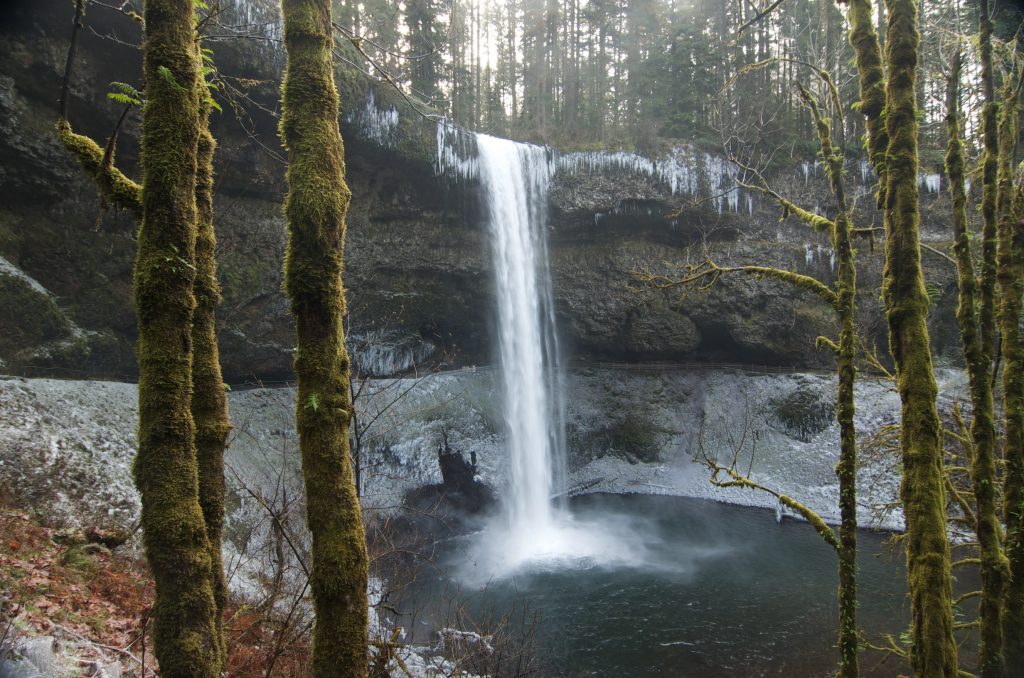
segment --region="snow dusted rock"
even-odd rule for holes
[[[665,493],[775,509],[773,498],[761,492],[711,486],[707,469],[692,460],[702,449],[722,461],[741,445],[740,463],[759,481],[804,502],[830,520],[837,520],[838,487],[833,470],[838,457],[838,428],[831,415],[835,378],[827,373],[758,374],[747,370],[670,368],[655,370],[592,367],[571,371],[567,380],[567,433],[571,492]],[[139,504],[130,473],[135,450],[136,404],[134,384],[0,378],[0,491],[53,522],[75,527],[130,527],[138,516]],[[363,420],[376,422],[364,436],[364,505],[384,510],[397,505],[406,491],[441,481],[435,451],[444,434],[462,455],[477,454],[479,478],[502,494],[507,475],[496,372],[486,368],[470,368],[414,379],[380,380],[366,387],[369,395],[358,403]],[[257,389],[230,393],[229,402],[234,429],[227,455],[230,480],[276,484],[283,468],[298,479],[298,448],[293,419],[294,389]],[[859,475],[861,522],[899,530],[903,517],[896,511],[877,521],[878,513],[898,497],[898,462],[872,455],[863,447]],[[861,440],[898,419],[899,399],[887,384],[863,379],[857,385],[857,429]],[[967,400],[964,376],[957,370],[939,370],[940,408],[947,412],[954,399]]]
[[[7,656],[0,657],[0,678],[76,678],[80,676],[90,676],[94,678],[122,678],[122,666],[116,661],[105,659],[84,659],[82,653],[95,655],[96,646],[90,643],[64,642],[52,636],[21,637]]]
[[[137,517],[141,506],[131,478],[131,464],[135,453],[136,389],[135,385],[116,383],[0,378],[0,487],[24,509],[38,512],[47,522],[80,527],[100,525],[128,528]]]

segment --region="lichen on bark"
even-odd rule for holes
[[[345,182],[344,150],[338,127],[338,98],[333,79],[331,6],[329,0],[281,0],[287,61],[283,89],[280,134],[288,153],[286,214],[288,241],[285,265],[285,284],[296,322],[297,346],[295,363],[298,385],[296,411],[306,495],[306,515],[312,538],[312,588],[316,618],[313,639],[313,674],[318,677],[366,676],[368,664],[367,556],[364,529],[349,456],[348,431],[351,419],[350,366],[342,335],[345,304],[342,280],[345,218],[351,193]]]

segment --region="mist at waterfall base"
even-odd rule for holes
[[[495,277],[498,345],[502,370],[502,393],[510,471],[509,486],[504,495],[505,510],[474,543],[474,571],[466,574],[481,582],[507,576],[525,567],[568,567],[596,562],[621,565],[636,564],[644,549],[636,540],[635,526],[622,524],[619,532],[608,519],[600,525],[578,520],[551,498],[564,482],[564,436],[561,423],[563,406],[559,358],[546,245],[546,207],[551,165],[545,148],[477,134],[476,141],[479,180],[484,193]]]
[[[776,523],[771,512],[672,497],[598,494],[561,502],[555,499],[564,488],[564,401],[545,235],[548,184],[558,165],[546,148],[472,134],[473,154],[468,158],[461,138],[438,126],[438,167],[479,180],[495,275],[497,346],[500,358],[509,479],[502,491],[502,509],[481,531],[441,543],[434,558],[442,574],[415,587],[411,594],[439,602],[412,606],[422,611],[418,619],[408,621],[413,639],[428,640],[433,630],[446,626],[453,599],[472,617],[512,615],[527,601],[539,615],[535,646],[543,675],[828,675],[834,668],[836,564],[834,551],[807,524]],[[901,564],[870,557],[887,551],[880,536],[867,534],[861,541],[861,623],[872,630],[898,633],[907,616]]]
[[[581,558],[559,548],[554,555],[532,558],[500,577],[485,580],[494,562],[479,562],[480,533],[441,543],[434,557],[439,576],[423,578],[411,592],[417,604],[404,600],[399,606],[419,610],[415,619],[396,619],[417,641],[432,642],[434,630],[455,623],[480,632],[530,635],[528,625],[535,620],[532,638],[539,676],[693,676],[703,678],[746,676],[833,676],[838,659],[835,644],[838,626],[836,556],[809,524],[791,519],[778,523],[772,511],[675,496],[594,494],[574,498],[567,507],[576,522],[590,527],[588,539],[607,526],[610,554]],[[910,621],[902,546],[889,543],[889,534],[864,531],[858,537],[859,604],[858,621],[869,639],[883,643],[883,633],[899,637]],[[907,667],[881,653],[867,653],[862,659],[863,676],[894,677]],[[968,591],[977,581],[960,581],[956,588]],[[458,623],[451,620],[452,607],[459,609]]]

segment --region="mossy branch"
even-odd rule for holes
[[[832,340],[824,336],[818,336],[815,343],[817,350],[827,349],[838,355],[840,351],[840,347]]]
[[[709,258],[701,265],[689,265],[682,276],[651,273],[647,268],[632,272],[633,277],[649,288],[664,290],[677,288],[707,290],[714,286],[722,274],[742,273],[761,278],[771,278],[785,282],[812,293],[834,308],[838,300],[837,293],[815,278],[783,269],[754,265],[727,267],[720,266]]]
[[[819,535],[829,546],[838,551],[841,546],[832,528],[814,511],[805,505],[790,497],[754,481],[738,472],[734,468],[721,466],[714,462],[708,462],[713,472],[711,483],[718,487],[739,487],[761,491],[773,496],[781,503],[797,513],[811,524]],[[730,479],[724,480],[719,477],[724,472]]]
[[[143,215],[142,198],[142,186],[125,175],[114,165],[112,149],[107,151],[89,137],[75,133],[67,121],[62,120],[57,123],[56,129],[59,140],[70,153],[74,155],[83,169],[94,181],[102,197],[105,201],[131,213],[136,220],[141,220]]]
[[[757,191],[773,200],[783,208],[782,221],[792,215],[812,228],[815,232],[831,234],[835,226],[833,221],[804,209],[782,196],[772,189],[742,181],[737,181],[738,185],[744,188]]]

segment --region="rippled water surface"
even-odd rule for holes
[[[526,602],[542,616],[536,634],[543,675],[600,676],[829,676],[836,662],[836,557],[808,524],[788,520],[778,524],[773,512],[676,497],[633,495],[594,495],[575,500],[572,509],[575,520],[592,530],[606,529],[606,536],[623,539],[622,552],[582,559],[562,556],[525,563],[512,573],[494,580],[474,545],[477,534],[449,544],[440,559],[444,573],[433,585],[460,588],[470,607],[488,615]],[[901,556],[889,547],[886,534],[860,533],[860,624],[878,638],[883,631],[898,635],[910,618]],[[898,673],[893,661],[880,666],[882,656],[869,654],[862,659],[863,675],[890,676]]]

